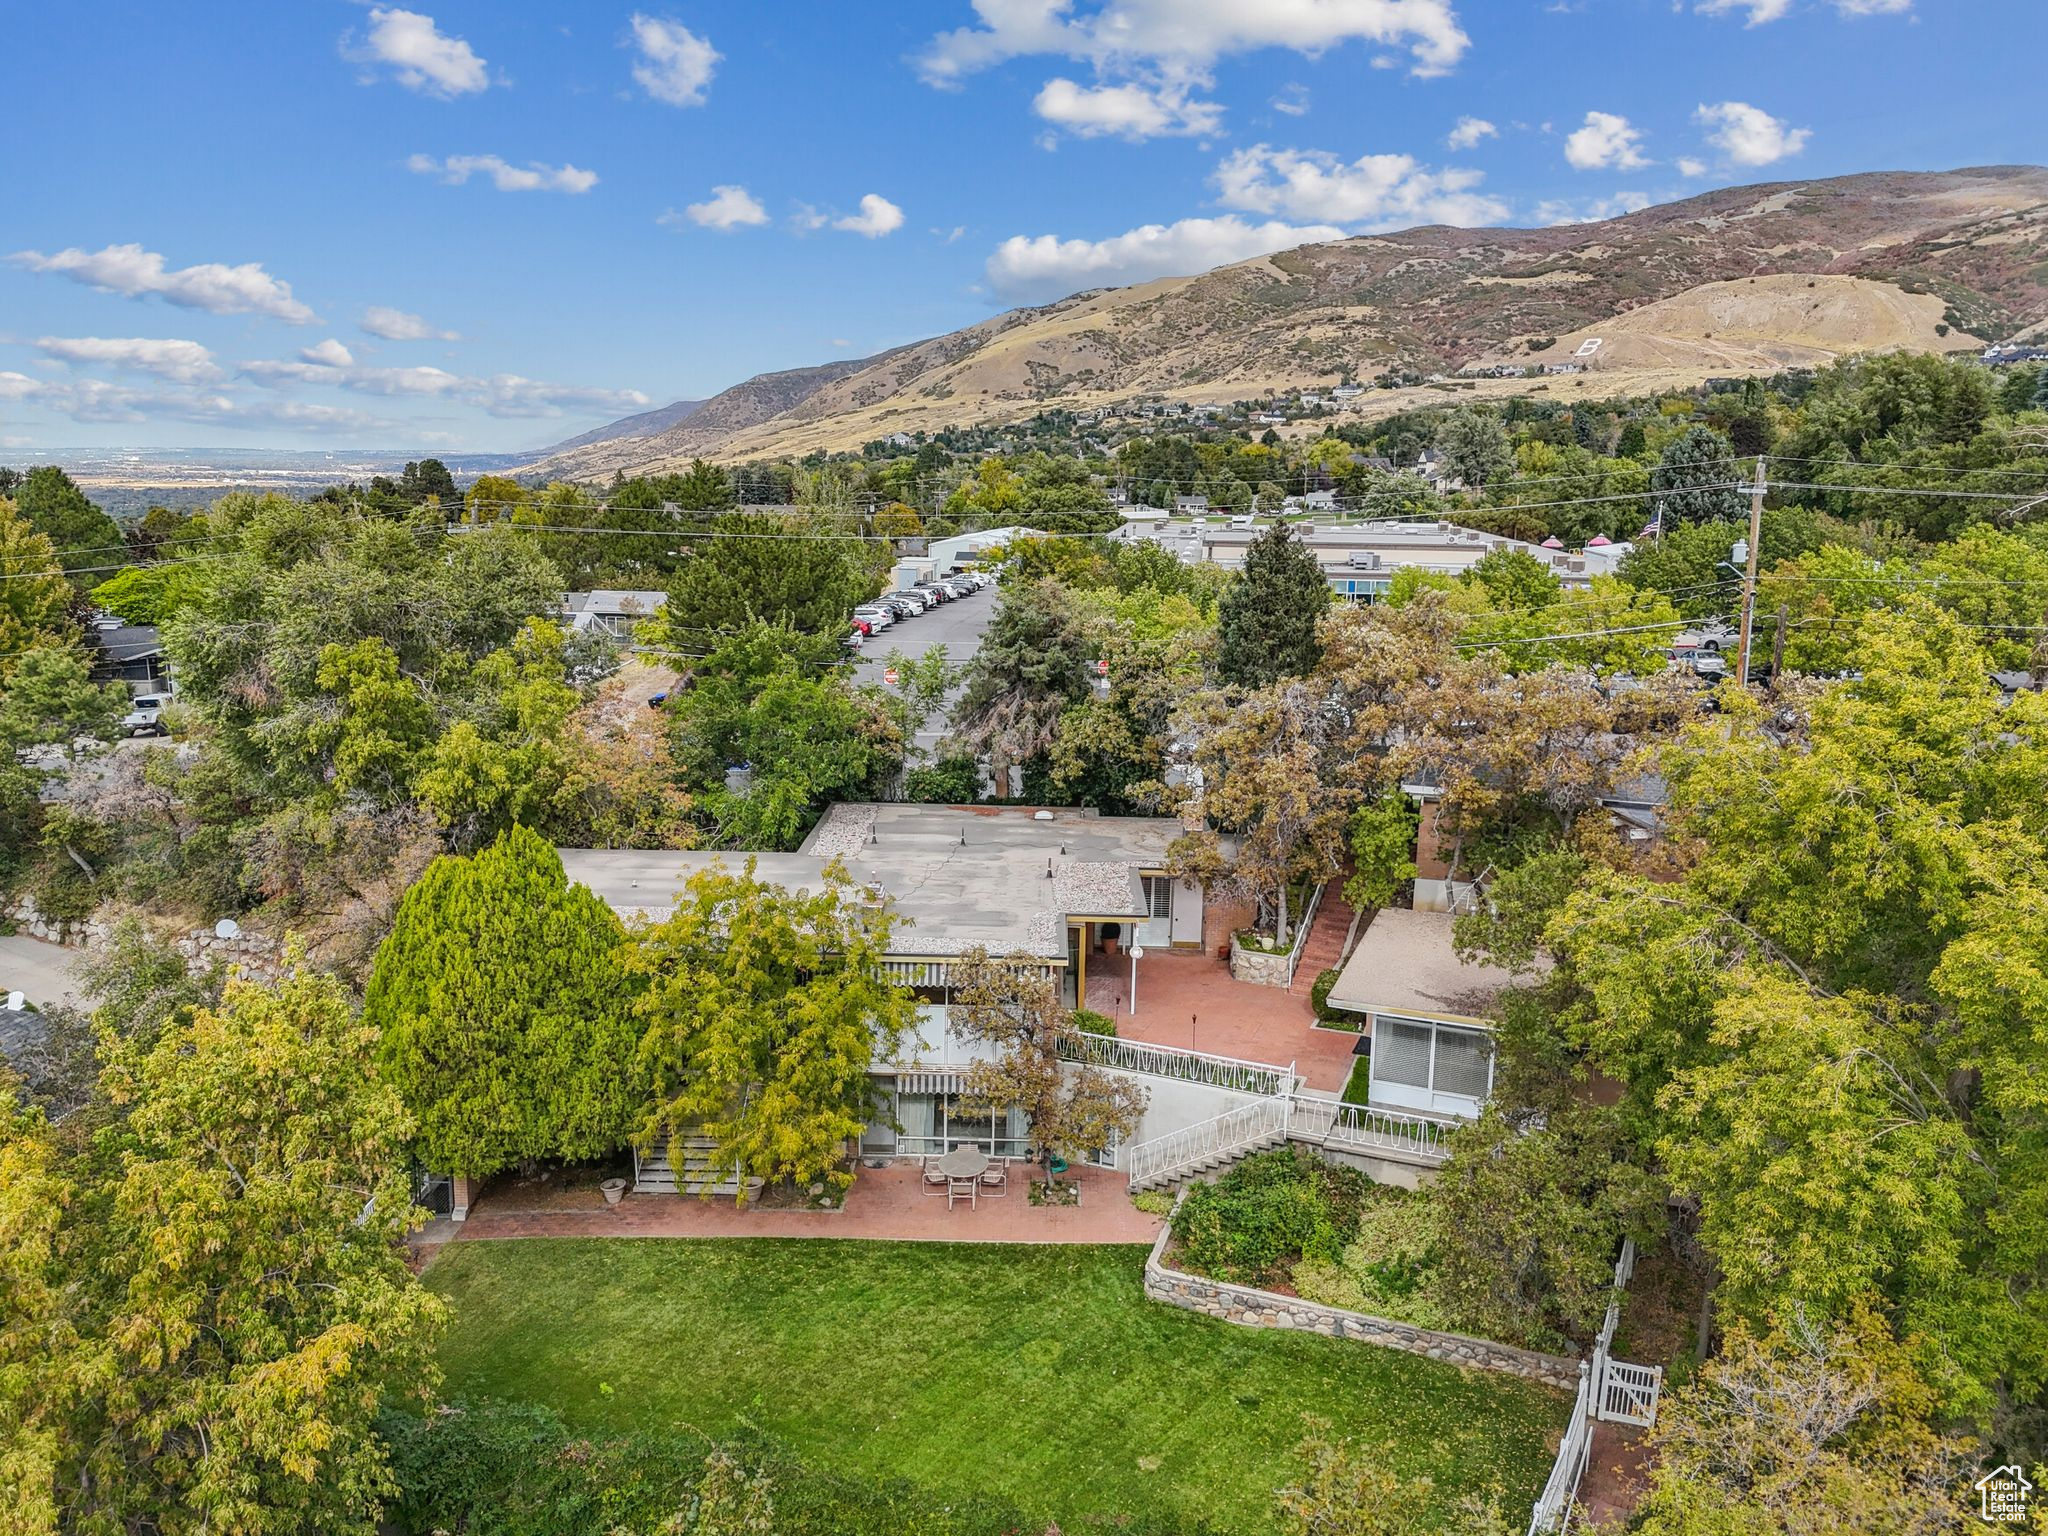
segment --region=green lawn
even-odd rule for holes
[[[1232,1326],[1142,1298],[1143,1248],[958,1245],[805,1240],[538,1239],[450,1244],[427,1270],[427,1283],[452,1301],[456,1319],[441,1353],[449,1393],[544,1401],[585,1433],[684,1424],[718,1437],[748,1420],[821,1466],[1003,1496],[1034,1514],[1066,1522],[1127,1512],[1251,1533],[1271,1529],[1271,1492],[1288,1477],[1304,1411],[1328,1417],[1342,1434],[1380,1445],[1403,1475],[1433,1474],[1446,1491],[1498,1485],[1512,1509],[1526,1509],[1550,1468],[1546,1437],[1565,1419],[1564,1397],[1504,1375],[1474,1374],[1368,1344]]]

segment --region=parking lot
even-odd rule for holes
[[[853,682],[884,687],[885,658],[894,650],[914,658],[934,645],[945,646],[950,663],[962,667],[977,654],[982,637],[999,603],[999,588],[991,587],[898,622],[880,634],[869,638],[855,667]],[[918,744],[930,749],[943,733],[944,720],[933,720],[931,729],[919,734]]]

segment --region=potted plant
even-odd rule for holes
[[[1118,954],[1120,939],[1120,924],[1111,922],[1102,924],[1100,928],[1100,944],[1101,952],[1105,958],[1113,958]]]

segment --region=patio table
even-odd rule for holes
[[[965,1180],[977,1179],[991,1164],[990,1156],[973,1146],[961,1146],[954,1149],[937,1160],[936,1167],[950,1179]]]

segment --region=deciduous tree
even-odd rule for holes
[[[871,1065],[890,1058],[916,1018],[916,1000],[884,977],[881,967],[893,921],[886,908],[872,904],[836,863],[811,890],[793,891],[761,879],[751,858],[738,873],[717,862],[687,880],[670,916],[638,935],[628,952],[628,968],[643,984],[635,1008],[643,1029],[637,1060],[651,1096],[636,1133],[641,1146],[660,1146],[692,1134],[711,1138],[713,1175],[847,1186],[846,1148],[863,1130],[872,1108]]]

